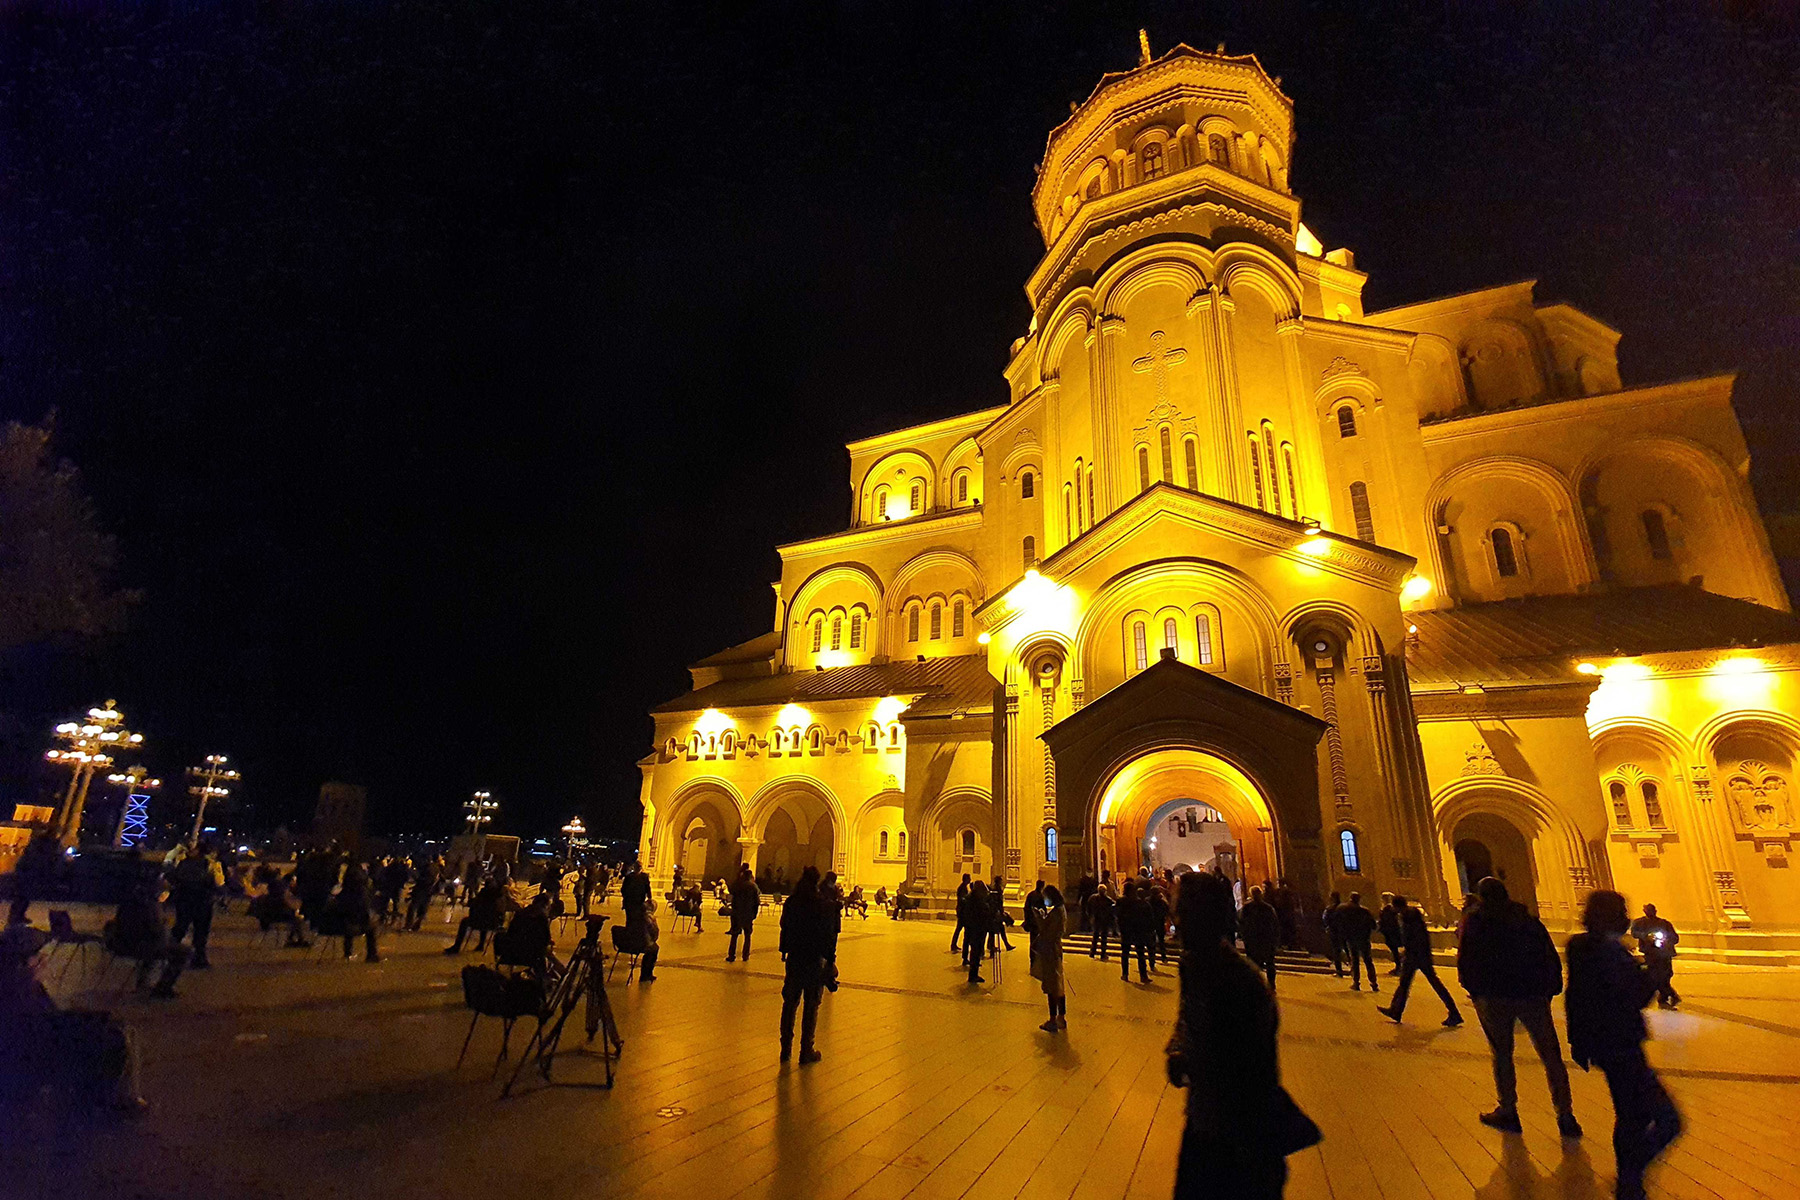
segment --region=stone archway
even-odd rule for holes
[[[1107,783],[1095,818],[1099,855],[1119,877],[1135,874],[1143,865],[1144,845],[1155,819],[1173,806],[1189,804],[1205,805],[1222,817],[1235,847],[1239,877],[1251,886],[1279,877],[1272,812],[1259,787],[1232,763],[1214,753],[1194,747],[1169,747],[1150,751],[1125,763]]]

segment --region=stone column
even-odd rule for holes
[[[994,799],[996,833],[1000,843],[1000,864],[1003,868],[1004,886],[1009,894],[1017,894],[1020,864],[1018,822],[1026,798],[1022,794],[1022,773],[1019,769],[1020,741],[1019,689],[1016,681],[1005,684],[1004,731],[1002,746],[1004,777]]]
[[[1330,516],[1328,486],[1324,473],[1320,421],[1305,374],[1301,349],[1303,321],[1295,317],[1278,322],[1277,330],[1282,352],[1289,395],[1288,411],[1292,428],[1297,480],[1296,517],[1328,521]]]
[[[1130,447],[1122,447],[1119,429],[1118,339],[1124,334],[1125,322],[1117,316],[1100,316],[1089,333],[1086,343],[1089,353],[1094,458],[1098,468],[1098,499],[1103,511],[1090,517],[1090,524],[1095,524],[1120,506],[1128,489],[1122,482],[1123,456]]]
[[[1203,358],[1202,377],[1206,404],[1202,436],[1202,487],[1208,494],[1243,503],[1247,490],[1239,467],[1245,460],[1240,448],[1245,438],[1230,331],[1234,302],[1215,286],[1209,286],[1196,293],[1188,303],[1195,344]]]
[[[1379,694],[1371,684],[1371,701],[1382,722],[1376,726],[1381,745],[1392,747],[1389,802],[1393,844],[1392,867],[1403,888],[1414,890],[1428,913],[1436,913],[1440,921],[1454,920],[1453,906],[1443,874],[1428,779],[1403,655],[1392,655],[1380,660]]]

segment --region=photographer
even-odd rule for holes
[[[1659,1007],[1674,1008],[1682,1001],[1672,985],[1673,964],[1679,937],[1672,923],[1659,917],[1655,905],[1647,903],[1643,909],[1643,915],[1631,924],[1629,933],[1636,941],[1654,987]]]

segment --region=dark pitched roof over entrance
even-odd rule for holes
[[[1188,665],[1167,656],[1059,722],[1041,735],[1056,753],[1116,719],[1119,712],[1149,705],[1159,710],[1169,705],[1153,700],[1168,696],[1183,713],[1223,713],[1239,721],[1248,710],[1260,718],[1317,742],[1328,724],[1308,713],[1206,671]]]
[[[727,709],[893,696],[918,696],[905,715],[913,717],[960,711],[990,711],[998,684],[988,673],[985,654],[872,664],[758,677],[725,679],[689,692],[652,709],[656,713],[695,711],[710,708]]]
[[[1584,595],[1547,596],[1469,605],[1449,610],[1416,612],[1408,616],[1419,632],[1407,651],[1408,676],[1418,687],[1485,681],[1534,682],[1571,679],[1572,660],[1588,656],[1609,657],[1709,649],[1800,643],[1800,616],[1685,585],[1621,589]]]

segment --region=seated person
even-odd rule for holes
[[[878,887],[874,897],[874,902],[877,907],[885,911],[888,909],[889,900],[886,887],[883,885]]]
[[[130,887],[104,931],[104,943],[116,956],[138,960],[137,987],[145,988],[152,966],[160,962],[163,970],[150,995],[159,998],[175,997],[174,985],[187,961],[188,949],[171,938],[157,897],[158,887],[156,880],[139,880]]]
[[[553,943],[550,913],[551,899],[548,893],[540,891],[527,906],[513,917],[504,934],[504,944],[496,949],[502,965],[527,967],[543,977],[556,962],[552,953]]]
[[[117,1111],[135,1114],[147,1107],[137,1088],[137,1056],[128,1030],[104,1012],[59,1010],[36,976],[35,957],[48,940],[48,935],[20,923],[0,932],[0,1063],[0,1099],[27,1099],[42,1087],[67,1087]]]
[[[468,915],[461,920],[454,943],[443,952],[452,955],[460,953],[468,933],[473,930],[478,933],[477,951],[485,949],[490,935],[501,928],[504,915],[512,903],[505,877],[497,875],[488,879],[471,901]]]
[[[703,894],[700,885],[696,883],[690,883],[676,898],[672,904],[677,915],[690,916],[694,919],[696,932],[702,932],[703,912]]]
[[[287,926],[288,932],[287,947],[309,948],[312,943],[304,935],[304,928],[301,916],[288,891],[288,880],[277,871],[262,876],[259,881],[264,883],[265,891],[250,901],[247,914],[258,921],[260,929],[265,932],[277,925]]]
[[[855,911],[865,919],[868,915],[868,902],[865,898],[863,888],[859,885],[852,888],[844,900],[844,911]]]
[[[921,906],[921,901],[907,894],[907,885],[903,883],[897,889],[893,898],[893,911],[892,916],[896,919],[903,919],[906,912],[916,909]]]

